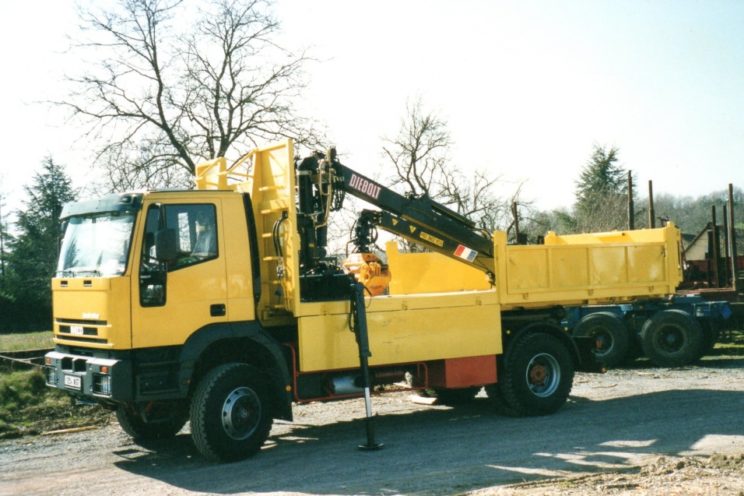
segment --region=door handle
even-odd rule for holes
[[[226,315],[226,305],[224,304],[212,304],[210,307],[210,316],[215,317],[222,317]]]

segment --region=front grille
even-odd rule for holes
[[[81,325],[99,326],[103,326],[107,325],[107,321],[103,320],[81,319],[82,320],[70,319],[64,319],[60,318],[55,320],[58,324]]]
[[[93,327],[82,327],[82,336],[98,336],[98,330]],[[68,325],[59,325],[59,332],[63,334],[72,334],[72,326]]]
[[[108,325],[108,321],[98,320],[91,320],[59,319],[55,319],[58,327],[59,338],[66,340],[105,344],[107,340],[99,337],[101,333],[101,328]]]

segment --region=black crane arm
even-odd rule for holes
[[[372,243],[368,234],[370,228],[377,226],[450,257],[490,273],[493,271],[493,242],[485,231],[478,229],[471,220],[426,196],[418,197],[401,195],[342,164],[337,158],[334,148],[324,155],[316,154],[304,159],[297,167],[300,199],[300,229],[305,231],[303,237],[303,259],[310,265],[321,256],[325,256],[326,222],[329,211],[340,208],[344,195],[348,193],[378,207],[380,211],[362,210],[358,221],[354,240],[359,251],[370,251]]]

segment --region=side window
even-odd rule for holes
[[[157,235],[165,231],[170,231],[175,235],[176,253],[174,259],[167,262],[167,271],[171,271],[180,269],[216,258],[218,254],[216,220],[216,210],[213,204],[176,204],[150,208],[147,215],[143,248],[143,265],[155,261],[155,247]]]

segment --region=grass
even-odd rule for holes
[[[73,398],[61,391],[47,387],[44,375],[41,369],[36,369],[21,371],[7,371],[0,368],[0,439],[18,437],[30,434],[37,434],[54,430],[104,424],[110,420],[111,414],[100,406],[77,406]],[[51,331],[0,334],[0,353],[44,349],[49,349],[53,347]]]
[[[744,356],[744,331],[740,330],[730,330],[722,332],[714,348],[709,355]]]
[[[0,334],[0,353],[5,352],[24,351],[28,350],[47,349],[53,348],[52,331],[39,331],[36,332]]]
[[[26,371],[0,373],[0,438],[10,438],[68,428],[105,424],[110,420],[111,414],[100,406],[77,406],[69,395],[46,386],[43,372],[38,369]]]

